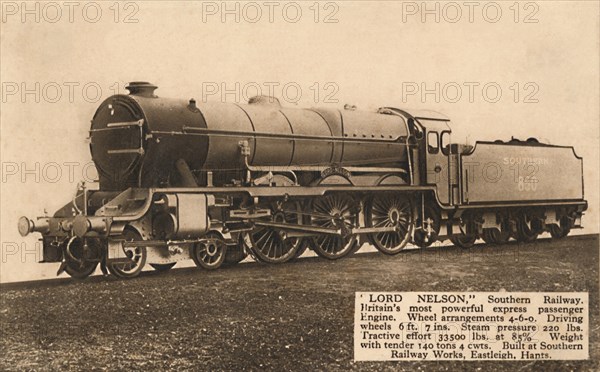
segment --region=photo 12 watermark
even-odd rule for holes
[[[202,82],[201,91],[201,102],[205,103],[211,101],[243,103],[249,102],[252,97],[264,97],[271,103],[282,101],[291,104],[297,104],[302,100],[314,103],[339,103],[338,95],[340,88],[338,84],[330,81],[326,82],[313,82],[307,85],[292,81],[282,82],[225,82]]]
[[[269,23],[298,23],[304,21],[319,23],[339,23],[340,5],[336,2],[300,1],[302,2],[288,1],[201,1],[202,22],[205,23]]]
[[[401,21],[404,23],[488,23],[493,24],[505,20],[516,23],[533,24],[539,23],[540,5],[538,2],[508,1],[494,2],[496,1],[464,1],[460,2],[450,1],[445,2],[435,1],[403,1],[401,7]]]
[[[502,101],[508,101],[516,103],[539,103],[540,86],[535,82],[518,82],[502,83],[494,81],[451,81],[445,82],[434,81],[430,82],[402,82],[401,86],[402,90],[401,98],[403,103],[449,103],[453,104],[458,103],[489,103],[493,104]]]
[[[1,244],[1,263],[6,264],[10,262],[14,263],[18,262],[23,264],[28,263],[37,263],[42,261],[43,244],[42,241],[30,242],[20,241],[3,241]]]
[[[95,183],[98,179],[97,169],[92,161],[83,163],[74,161],[60,162],[27,162],[5,161],[1,163],[1,181],[3,184],[12,183],[43,183],[54,184],[62,182],[76,183],[82,181],[89,183]]]
[[[38,1],[1,1],[1,22],[5,24],[16,23],[47,23],[51,24],[58,23],[98,23],[102,21],[118,23],[140,23],[139,17],[140,9],[138,2],[127,1],[123,2],[119,1],[87,1],[83,2],[77,1],[42,2]]]

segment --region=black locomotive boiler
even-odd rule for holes
[[[502,244],[512,238],[528,243],[545,231],[558,239],[581,225],[581,217],[587,206],[583,192],[582,161],[572,147],[543,144],[534,139],[488,142],[477,142],[474,146],[452,143],[449,118],[434,112],[409,112],[388,106],[372,112],[318,108],[304,109],[282,107],[275,97],[255,96],[246,105],[156,97],[154,85],[142,81],[128,84],[129,95],[115,95],[105,100],[96,111],[90,128],[91,154],[99,175],[99,186],[91,189],[80,183],[72,200],[52,216],[19,219],[20,235],[39,232],[43,243],[43,262],[62,262],[59,270],[79,279],[89,276],[100,263],[103,272],[120,277],[136,277],[147,263],[157,270],[168,270],[181,260],[192,259],[200,267],[208,269],[239,262],[249,254],[257,261],[278,264],[296,258],[309,248],[324,258],[339,259],[357,250],[364,243],[369,243],[385,254],[398,254],[409,242],[422,248],[447,239],[462,247],[470,247],[480,238],[489,243]]]

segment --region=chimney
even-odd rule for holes
[[[135,95],[150,98],[158,98],[154,94],[154,90],[158,88],[157,86],[152,84],[148,82],[142,82],[138,81],[136,82],[130,82],[125,88],[130,91],[130,95]]]

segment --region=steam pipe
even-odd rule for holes
[[[176,167],[181,177],[182,182],[184,187],[197,187],[198,185],[188,165],[185,160],[179,158],[176,162]]]

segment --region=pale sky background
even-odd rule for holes
[[[85,20],[81,6],[75,7],[71,23],[68,8],[63,7],[61,14],[39,2],[40,23],[29,14],[23,24],[20,10],[3,4],[1,30],[1,76],[2,86],[1,123],[1,223],[2,259],[0,263],[0,282],[53,278],[59,264],[36,264],[36,236],[21,238],[15,226],[20,215],[37,216],[46,208],[50,214],[69,201],[90,157],[86,139],[90,119],[100,102],[129,81],[144,80],[158,85],[157,96],[202,99],[203,86],[251,87],[253,82],[265,88],[267,83],[276,82],[275,95],[281,98],[283,84],[301,87],[298,107],[325,106],[341,108],[346,102],[370,110],[383,106],[440,110],[452,119],[453,142],[536,137],[547,143],[575,146],[577,154],[584,158],[586,199],[591,203],[583,221],[585,229],[576,233],[598,233],[599,103],[599,10],[597,1],[543,1],[527,8],[520,2],[518,16],[512,2],[495,2],[502,12],[497,23],[496,7],[483,10],[486,1],[474,8],[472,22],[465,6],[459,18],[455,10],[441,1],[439,23],[432,14],[423,21],[420,13],[410,15],[422,2],[362,1],[320,3],[317,23],[313,2],[296,2],[303,11],[297,23],[288,22],[281,12],[286,3],[277,3],[270,23],[268,8],[262,7],[262,17],[254,24],[255,10],[240,2],[240,23],[231,15],[222,23],[219,10],[221,2],[132,2],[128,8],[121,2],[117,15],[112,1],[96,3],[102,12],[96,24]],[[441,97],[419,94],[402,97],[408,87],[434,89],[439,82]],[[33,89],[40,83],[39,104],[33,94],[21,97],[22,88]],[[494,86],[503,92],[497,103],[487,102],[495,97]],[[288,21],[296,16],[294,5],[287,6]],[[477,84],[471,103],[467,83]],[[89,21],[96,17],[95,8],[86,8]],[[69,181],[69,162],[73,162],[74,179]],[[35,163],[39,163],[39,183],[35,180]],[[481,91],[485,83],[491,86],[486,97]],[[292,97],[281,100],[284,105],[294,105]],[[130,13],[137,23],[122,22]],[[329,92],[337,102],[323,102]],[[95,99],[95,87],[101,87],[101,98]],[[23,175],[22,163],[34,173]],[[456,99],[456,86],[462,87],[462,96]],[[320,92],[318,103],[313,102],[315,89]],[[328,14],[336,23],[322,22]],[[210,96],[207,100],[221,100],[219,94]],[[60,165],[61,175],[57,177],[55,163]],[[524,23],[526,16],[538,23]],[[73,87],[73,98],[69,98],[69,85]],[[225,99],[236,101],[232,93]],[[87,83],[87,97],[82,90]]]

